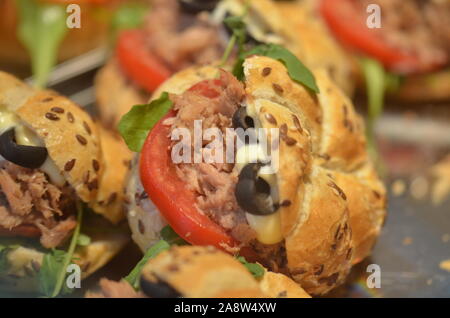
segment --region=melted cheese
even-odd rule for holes
[[[14,127],[15,129],[15,137],[17,144],[22,145],[30,146],[45,147],[44,141],[35,134],[31,129],[26,126],[21,122],[19,117],[15,114],[11,112],[4,109],[0,109],[0,134],[2,134],[10,129]],[[61,174],[55,163],[53,161],[48,155],[47,158],[40,168],[40,170],[47,174],[54,185],[63,186],[66,180]]]
[[[246,213],[246,217],[247,221],[250,226],[256,233],[257,238],[261,243],[266,244],[274,244],[278,243],[283,240],[283,236],[281,230],[281,216],[279,212],[270,215],[264,216],[259,216]]]
[[[264,244],[275,244],[281,241],[283,238],[281,231],[280,211],[273,214],[265,216],[259,216],[246,213],[246,218],[249,225],[256,232],[257,240]],[[236,168],[240,172],[246,164],[258,162],[267,162],[268,158],[260,144],[251,144],[240,147],[236,153]],[[270,185],[271,191],[271,196],[274,202],[278,202],[278,190],[276,174],[272,173],[269,166],[265,166],[260,169],[259,176],[265,180]]]

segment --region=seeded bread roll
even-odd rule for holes
[[[142,271],[141,284],[141,288],[149,297],[164,296],[160,295],[152,294],[154,289],[158,293],[157,285],[164,285],[173,290],[174,294],[178,292],[179,296],[188,297],[218,297],[225,295],[239,297],[263,297],[264,295],[260,289],[258,283],[243,265],[229,255],[224,253],[213,247],[186,246],[174,247],[169,251],[166,251],[160,254],[155,258],[149,261]],[[160,288],[161,291],[165,289]]]
[[[324,294],[344,281],[352,265],[369,255],[382,226],[386,211],[386,192],[367,154],[363,121],[356,113],[351,102],[332,81],[325,70],[315,70],[314,74],[321,93],[316,94],[291,79],[282,63],[267,57],[251,56],[244,62],[246,96],[243,103],[247,110],[265,128],[279,128],[280,138],[279,150],[280,156],[277,181],[280,198],[281,225],[287,264],[282,270],[289,273],[309,294]],[[198,67],[180,72],[162,85],[162,90],[179,93],[180,88],[188,88],[197,82],[190,82],[191,77],[199,73]],[[132,232],[141,238],[140,245],[145,245],[145,237],[136,233],[156,232],[152,229],[147,230],[145,225],[151,223],[150,216],[154,216],[154,209],[147,219],[144,209],[139,215],[141,228],[131,225]],[[203,79],[216,77],[219,71],[205,67],[201,73]],[[134,224],[140,223],[134,218]]]
[[[149,261],[142,271],[141,284],[143,291],[151,294],[160,292],[164,290],[171,290],[173,298],[177,293],[183,297],[204,297],[235,298],[276,297],[277,291],[286,297],[310,297],[291,280],[282,274],[264,273],[268,276],[260,281],[256,280],[245,267],[233,257],[213,247],[187,246],[175,246]],[[169,296],[163,294],[155,296]]]
[[[378,235],[385,216],[385,191],[368,158],[365,148],[364,128],[361,119],[356,115],[350,102],[328,78],[325,72],[318,70],[315,74],[320,93],[316,96],[301,85],[294,83],[289,77],[283,64],[266,57],[255,56],[247,59],[244,65],[246,80],[246,90],[250,106],[256,107],[263,127],[280,127],[281,140],[280,145],[280,169],[277,175],[281,199],[291,201],[290,205],[281,208],[282,226],[286,249],[289,270],[294,279],[301,283],[308,292],[321,295],[343,281],[352,263],[358,262],[369,254],[375,240]],[[358,188],[347,185],[351,182],[341,177],[335,177],[335,173],[350,176]],[[299,138],[299,133],[310,137],[310,146]],[[297,187],[294,191],[288,187]],[[276,123],[272,120],[266,120],[273,117]],[[286,131],[285,138],[282,131]]]
[[[94,210],[115,224],[124,219],[124,206],[125,186],[124,181],[128,175],[131,164],[132,153],[117,133],[113,131],[107,130],[99,124],[98,128],[101,144],[103,160],[103,167],[98,164],[94,164],[94,169],[101,170],[99,182],[99,187],[95,201],[90,205]]]
[[[309,294],[294,281],[288,277],[282,274],[269,271],[266,270],[264,276],[260,280],[260,287],[267,296],[274,298],[312,298]]]
[[[89,114],[65,97],[51,91],[36,91],[14,77],[4,72],[0,72],[0,106],[14,113],[42,139],[50,157],[70,185],[75,189],[78,196],[85,202],[93,206],[95,211],[116,223],[124,217],[120,208],[125,176],[128,171],[128,163],[131,158],[131,153],[119,138],[93,122]],[[109,199],[114,199],[114,205],[109,207],[101,206]],[[113,193],[117,193],[116,198]]]
[[[105,127],[112,129],[116,129],[118,123],[122,116],[128,112],[132,106],[145,103],[148,99],[148,94],[142,92],[133,85],[125,76],[121,71],[117,62],[115,59],[110,59],[106,65],[99,70],[95,78],[95,86],[96,104],[101,122]]]
[[[105,218],[95,215],[85,214],[82,221],[82,232],[91,238],[91,243],[86,246],[77,246],[74,256],[81,268],[83,277],[89,275],[104,265],[121,250],[128,240],[127,230],[122,227],[112,225],[110,221],[117,223],[123,218],[122,203],[122,194],[125,176],[127,169],[121,160],[128,157],[129,152],[124,147],[122,142],[110,136],[96,125],[87,113],[68,99],[50,91],[36,91],[9,74],[0,71],[0,110],[6,114],[2,119],[7,120],[9,112],[14,113],[18,118],[14,125],[21,125],[31,129],[45,146],[53,165],[48,171],[59,173],[64,177],[61,184],[55,182],[55,186],[64,187],[66,183],[74,188],[76,195],[86,204],[91,205],[97,213],[102,214]],[[27,292],[31,293],[36,291],[38,274],[44,255],[49,252],[36,240],[10,236],[2,239],[5,248],[1,253],[5,260],[5,269],[0,274],[0,290]],[[110,198],[113,193],[118,193],[110,205],[101,205],[100,202],[105,198]]]

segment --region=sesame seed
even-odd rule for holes
[[[92,132],[88,124],[84,121],[83,120],[83,124],[84,128],[89,135],[91,135],[91,131]]]
[[[45,115],[46,118],[53,121],[56,121],[60,119],[58,116],[53,113],[47,112]]]
[[[283,136],[287,135],[287,133],[288,129],[287,124],[286,125],[285,123],[281,125],[280,130],[280,134],[281,136],[285,135]]]
[[[269,113],[266,113],[265,116],[266,120],[270,123],[274,125],[277,125],[277,122],[273,115]]]
[[[92,162],[93,168],[95,171],[98,171],[100,168],[99,162],[98,161],[94,159]]]
[[[68,120],[70,123],[74,123],[75,120],[73,114],[70,112],[68,112],[67,115]]]
[[[67,171],[67,172],[72,170],[76,162],[76,159],[73,159],[67,162],[66,163],[64,167],[64,170]]]
[[[78,134],[77,133],[76,138],[81,145],[86,145],[87,143],[86,137],[85,139],[83,136],[82,136]]]
[[[270,75],[271,72],[271,68],[269,67],[265,67],[262,71],[262,76],[265,77],[269,75]]]
[[[61,114],[64,113],[64,109],[60,107],[52,107],[51,110],[53,112]]]
[[[294,124],[298,131],[301,133],[303,132],[303,130],[301,126],[300,122],[296,115],[293,114],[292,116]]]
[[[44,99],[43,98],[42,102],[49,102],[53,100],[53,98],[52,97],[48,97]]]
[[[288,146],[292,146],[296,144],[298,142],[295,139],[286,135],[285,135],[282,137],[285,142]]]
[[[279,85],[275,83],[273,83],[272,86],[274,90],[277,94],[282,95],[284,92],[283,88]]]

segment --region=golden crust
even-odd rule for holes
[[[148,99],[148,94],[143,93],[135,86],[128,81],[123,73],[120,70],[116,60],[112,59],[98,71],[95,80],[95,92],[97,103],[96,103],[101,122],[108,128],[115,129],[122,116],[130,110],[132,106],[145,103]]]
[[[151,280],[158,276],[159,280],[168,284],[180,293],[184,297],[194,297],[241,298],[259,298],[264,297],[274,298],[278,297],[301,298],[311,298],[300,286],[285,275],[266,271],[260,281],[256,280],[244,266],[233,257],[212,247],[188,246],[174,246],[168,251],[163,252],[155,258],[149,261],[145,266],[142,273],[143,278]]]
[[[354,254],[353,263],[357,263],[361,261],[370,254],[372,248],[376,240],[379,235],[384,221],[386,210],[386,191],[383,185],[379,179],[372,164],[368,163],[364,166],[353,173],[348,173],[336,171],[329,171],[333,178],[346,195],[348,207],[350,214],[349,224],[352,230]]]
[[[103,159],[103,165],[99,167],[101,171],[99,182],[99,189],[97,193],[96,200],[91,205],[94,210],[112,222],[116,224],[125,217],[123,204],[125,195],[124,189],[126,177],[129,171],[131,161],[133,154],[117,134],[104,128],[99,125],[98,132],[99,130]]]
[[[351,101],[331,80],[324,70],[315,72],[316,80],[321,92],[318,96],[323,115],[322,136],[320,145],[319,156],[324,160],[323,166],[330,168],[344,169],[346,171],[351,171],[368,161],[368,155],[366,148],[365,130],[363,121],[355,111]]]
[[[194,84],[203,80],[215,78],[219,76],[219,72],[218,67],[213,66],[195,66],[181,71],[172,76],[159,86],[152,96],[152,99],[158,99],[163,92],[167,92],[173,94],[181,94],[191,87]]]
[[[368,159],[362,121],[355,112],[350,100],[332,83],[326,72],[321,70],[314,73],[321,93],[316,96],[301,85],[291,81],[283,64],[266,57],[255,56],[247,59],[244,65],[246,80],[247,106],[262,105],[266,107],[256,107],[261,124],[266,128],[287,126],[287,138],[280,138],[280,168],[277,174],[281,202],[288,199],[292,204],[281,208],[281,220],[289,270],[293,278],[312,294],[323,294],[343,282],[353,262],[357,262],[369,254],[381,227],[385,212],[385,191]],[[275,125],[265,119],[267,110],[277,120]],[[297,125],[294,121],[294,115],[298,120]],[[350,180],[341,176],[351,176]]]
[[[353,95],[355,80],[354,67],[349,55],[345,52],[335,40],[319,16],[316,9],[317,1],[310,1],[281,1],[277,2],[278,9],[283,17],[283,21],[288,20],[290,25],[287,29],[289,35],[290,41],[294,43],[290,48],[301,60],[306,65],[310,68],[315,69],[322,69],[326,70],[335,83],[348,95]]]
[[[14,111],[24,103],[28,97],[34,93],[34,90],[30,87],[15,77],[5,72],[0,71],[0,106],[8,109],[9,110]]]
[[[147,263],[142,272],[142,278],[151,280],[155,277],[168,284],[180,293],[184,297],[190,298],[231,297],[265,297],[260,289],[258,283],[244,266],[238,262],[235,258],[212,247],[188,246],[175,246],[168,251],[163,252]]]
[[[44,142],[50,156],[66,179],[76,191],[79,197],[85,202],[89,202],[96,198],[99,180],[99,172],[93,166],[94,161],[102,163],[100,143],[96,126],[88,114],[82,109],[66,98],[49,91],[42,91],[29,98],[21,107],[17,109],[16,114],[27,124],[31,127]],[[74,166],[70,171],[66,171],[65,165],[74,159],[76,160]],[[64,113],[56,113],[51,109],[55,107],[62,109]]]
[[[295,282],[291,279],[283,274],[266,271],[264,275],[260,281],[260,287],[265,294],[272,298],[312,298],[309,294]]]
[[[246,92],[250,99],[256,100],[257,99],[268,100],[287,108],[299,118],[303,128],[310,133],[313,144],[314,152],[320,143],[321,135],[322,109],[318,106],[317,96],[313,93],[303,86],[296,83],[291,80],[285,67],[279,62],[267,57],[255,56],[246,59],[245,64],[244,71],[246,79]],[[270,70],[269,75],[265,76],[263,74],[264,69]],[[278,88],[282,88],[282,93]]]

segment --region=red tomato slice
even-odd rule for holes
[[[119,64],[125,74],[133,80],[136,84],[149,92],[153,92],[158,86],[168,78],[169,78],[172,73],[165,65],[149,52],[148,48],[145,45],[144,36],[141,30],[127,30],[121,32],[119,35],[116,49],[116,53]]]
[[[212,80],[205,80],[198,83],[192,86],[189,90],[190,91],[195,91],[206,97],[211,98],[215,98],[219,96],[220,94],[221,93],[217,90],[221,87],[222,83],[220,79],[216,79]]]
[[[224,244],[231,246],[235,246],[236,242],[223,228],[214,222],[207,216],[201,213],[196,207],[196,196],[176,174],[175,167],[172,162],[169,148],[170,144],[169,133],[170,127],[162,124],[165,119],[175,116],[175,112],[171,111],[161,120],[157,123],[148,136],[142,150],[140,160],[140,176],[144,187],[150,198],[158,208],[160,212],[172,227],[178,235],[190,243],[196,245],[212,245],[224,250]],[[193,90],[200,88],[202,91],[205,87],[203,84]]]
[[[41,232],[36,226],[27,224],[23,224],[16,227],[10,230],[4,228],[0,226],[0,237],[11,237],[16,236],[27,237],[31,238],[40,236]]]
[[[376,29],[370,29],[366,26],[366,22],[363,15],[358,11],[354,0],[321,0],[319,9],[330,29],[341,42],[350,47],[366,54],[378,60],[385,65],[386,69],[401,73],[414,73],[430,71],[435,69],[444,64],[446,61],[438,61],[426,65],[415,55],[400,51],[399,49],[391,46],[382,39]]]

